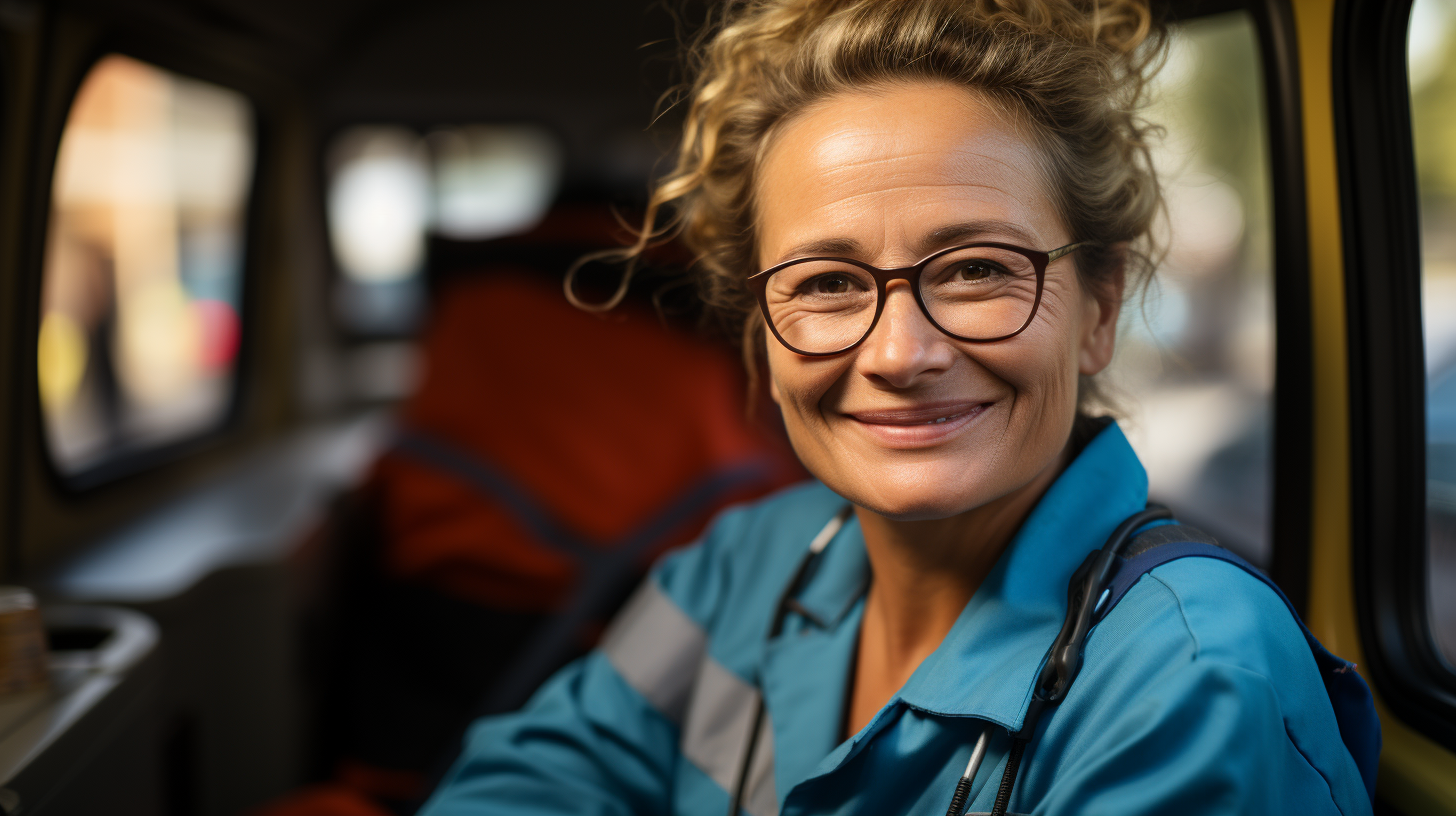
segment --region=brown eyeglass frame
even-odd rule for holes
[[[833,356],[853,350],[865,341],[876,327],[886,301],[886,287],[889,282],[902,279],[908,281],[918,306],[928,321],[943,334],[958,340],[975,343],[988,343],[1006,340],[1018,335],[1028,327],[1035,318],[1042,297],[1046,267],[1052,262],[1081,248],[1087,242],[1076,242],[1045,252],[1004,243],[990,242],[975,242],[953,246],[937,251],[911,266],[885,269],[852,259],[830,256],[815,256],[792,259],[750,276],[746,281],[759,304],[765,323],[778,341],[787,349],[802,356],[819,357]],[[1036,292],[1032,307],[1025,322],[1013,332],[992,338],[973,338],[955,334],[940,325],[930,313],[923,299],[919,283],[924,270],[932,261],[951,253],[978,247],[990,247],[1014,252],[1028,258],[1036,273]],[[776,272],[793,265],[817,261],[830,261],[855,266],[871,274],[876,282],[876,311],[869,326],[859,340],[841,349],[827,352],[813,352],[801,351],[785,341],[773,324],[766,297],[767,280]]]

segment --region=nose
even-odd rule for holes
[[[935,327],[920,308],[907,280],[895,280],[887,284],[884,306],[877,323],[858,351],[855,364],[858,371],[881,386],[905,389],[921,384],[926,379],[949,368],[953,364],[955,351],[948,337]]]

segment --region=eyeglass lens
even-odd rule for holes
[[[1031,259],[1014,251],[997,247],[978,246],[962,248],[931,260],[919,278],[920,297],[932,322],[953,335],[972,340],[992,339],[1011,335],[1027,323],[1037,299],[1037,273]],[[764,288],[767,314],[780,338],[791,347],[802,352],[827,353],[845,349],[860,341],[871,329],[877,309],[878,288],[871,272],[839,260],[806,260],[780,268],[769,277]]]

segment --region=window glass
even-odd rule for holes
[[[1153,138],[1154,159],[1165,188],[1168,218],[1162,234],[1168,251],[1146,293],[1132,292],[1125,307],[1117,356],[1103,379],[1112,404],[1125,417],[1130,439],[1149,472],[1151,498],[1169,504],[1181,519],[1201,528],[1258,565],[1267,566],[1269,554],[1271,440],[1274,333],[1270,203],[1263,83],[1254,23],[1246,13],[1236,12],[1192,20],[1176,26],[1169,60],[1157,78],[1149,120],[1166,128],[1165,136]]]
[[[1423,323],[1427,369],[1427,501],[1430,614],[1437,643],[1449,662],[1456,664],[1456,46],[1456,0],[1418,0],[1413,4],[1408,51],[1414,139],[1421,217]]]
[[[174,74],[115,54],[100,61],[85,78],[71,106],[54,169],[43,276],[42,317],[38,340],[38,377],[48,447],[59,471],[70,476],[135,452],[198,434],[223,421],[234,389],[239,336],[244,215],[255,152],[251,108],[241,94]]]
[[[408,331],[419,311],[426,236],[431,232],[455,239],[483,240],[527,229],[544,214],[557,190],[562,160],[556,139],[540,129],[522,126],[468,126],[440,128],[424,135],[397,126],[358,126],[341,133],[329,149],[328,221],[331,241],[342,275],[337,295],[340,315],[347,326],[364,334]]]

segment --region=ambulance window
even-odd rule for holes
[[[1168,62],[1158,77],[1150,120],[1166,129],[1166,136],[1154,139],[1154,158],[1165,187],[1169,220],[1161,235],[1168,252],[1146,293],[1133,292],[1127,301],[1115,363],[1104,378],[1113,408],[1123,414],[1130,439],[1149,472],[1151,497],[1169,504],[1181,519],[1207,530],[1223,543],[1261,566],[1269,563],[1271,431],[1274,354],[1273,258],[1268,145],[1260,51],[1254,20],[1243,11],[1192,19],[1177,25]]]
[[[37,354],[38,383],[50,460],[63,477],[81,479],[123,461],[212,431],[225,422],[236,391],[241,322],[244,224],[255,152],[251,106],[240,94],[116,54],[97,62],[77,90],[62,134],[52,178]]]
[[[561,149],[551,134],[535,127],[513,125],[440,127],[422,134],[399,126],[360,125],[341,132],[330,144],[326,160],[329,178],[327,210],[331,246],[340,273],[335,299],[341,323],[352,332],[364,336],[408,333],[421,307],[426,240],[431,232],[457,239],[485,240],[527,229],[542,217],[555,195],[562,167]]]
[[[1456,115],[1456,6],[1456,0],[1418,0],[1412,5],[1408,53],[1413,132],[1421,216],[1422,308],[1426,366],[1426,471],[1428,600],[1431,628],[1437,644],[1449,664],[1456,665]]]

